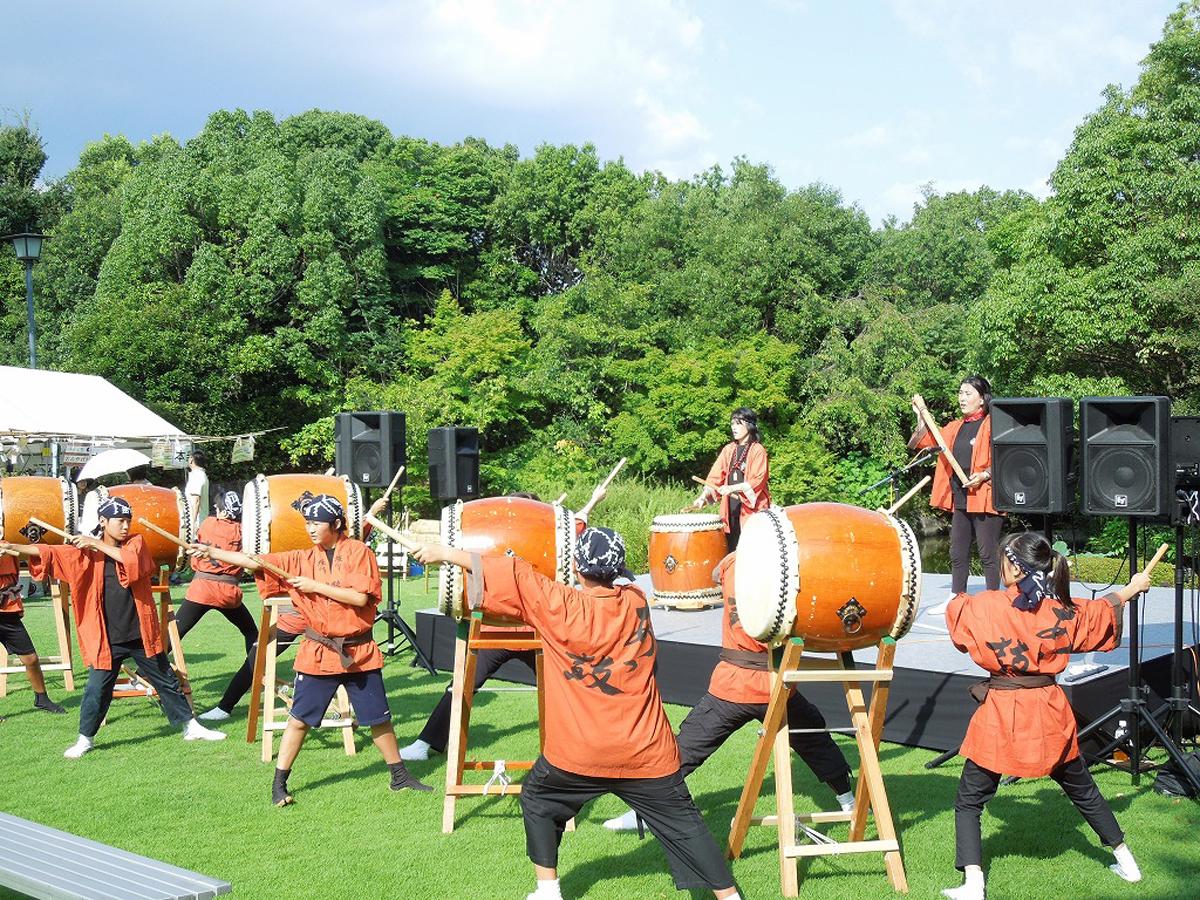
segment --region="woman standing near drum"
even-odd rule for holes
[[[959,389],[958,402],[962,417],[949,423],[941,429],[943,440],[968,478],[965,484],[954,474],[945,453],[938,456],[930,501],[931,506],[951,513],[950,556],[952,573],[951,598],[967,590],[972,534],[978,550],[988,590],[997,590],[1000,584],[998,547],[1003,521],[993,505],[991,478],[991,386],[983,376],[973,375],[963,379]],[[909,450],[936,448],[936,438],[929,432],[918,413],[918,426],[909,442]],[[925,405],[923,399],[917,394],[913,398],[914,410]]]
[[[697,509],[708,503],[720,498],[720,512],[727,538],[727,550],[732,551],[736,548],[740,535],[742,523],[753,513],[770,506],[768,455],[760,440],[756,413],[746,406],[734,410],[731,416],[732,440],[722,448],[706,479],[706,485],[692,505]]]

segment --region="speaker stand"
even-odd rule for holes
[[[1187,765],[1182,751],[1156,717],[1165,711],[1184,713],[1187,707],[1180,684],[1173,685],[1172,699],[1157,711],[1150,712],[1146,698],[1148,691],[1141,678],[1140,646],[1140,605],[1142,597],[1126,605],[1129,611],[1129,680],[1127,694],[1117,705],[1080,730],[1078,736],[1081,741],[1105,724],[1119,717],[1125,721],[1129,736],[1118,735],[1096,754],[1084,757],[1089,765],[1098,763],[1116,768],[1122,768],[1109,760],[1109,755],[1127,741],[1132,786],[1140,785],[1143,757],[1148,747],[1142,748],[1141,733],[1143,724],[1147,727],[1200,796],[1200,779]],[[1172,672],[1173,677],[1182,673],[1182,605],[1183,601],[1181,559],[1183,536],[1182,526],[1176,526],[1176,651]],[[1129,517],[1130,577],[1137,573],[1137,520]],[[1182,718],[1177,723],[1181,735]],[[1177,698],[1183,705],[1175,706]]]
[[[419,665],[436,678],[438,672],[417,642],[416,634],[408,623],[401,617],[395,597],[394,574],[394,562],[395,544],[389,535],[387,543],[388,552],[387,573],[387,600],[384,608],[376,612],[376,622],[383,621],[388,625],[388,638],[384,653],[389,656],[394,656],[403,651],[405,643],[415,656],[411,665]],[[393,504],[390,495],[387,504],[386,521],[393,522]]]

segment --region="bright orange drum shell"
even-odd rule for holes
[[[74,484],[62,478],[34,476],[12,476],[0,478],[0,539],[15,544],[61,544],[64,539],[29,523],[30,517],[36,517],[69,533],[75,533],[78,526],[78,498]]]
[[[300,507],[302,499],[322,494],[334,496],[342,503],[347,515],[347,535],[355,539],[361,539],[364,513],[360,489],[343,476],[329,476],[318,474],[285,474],[266,476],[260,474],[246,485],[243,497],[243,546],[246,553],[256,554],[306,549],[313,546]]]
[[[916,539],[906,522],[885,513],[842,504],[814,503],[783,508],[773,507],[749,518],[743,525],[737,553],[734,586],[740,620],[749,635],[772,644],[791,636],[804,638],[806,648],[818,651],[848,651],[876,645],[883,637],[901,638],[910,628],[919,602],[921,585],[921,561]]]
[[[128,484],[108,488],[102,487],[97,489],[101,505],[109,497],[120,497],[130,504],[132,512],[130,534],[141,534],[156,563],[161,566],[176,568],[183,563],[183,551],[177,545],[139,523],[139,518],[145,518],[165,531],[178,536],[183,542],[195,541],[195,527],[182,492],[177,489],[144,484]]]
[[[441,540],[444,545],[486,555],[506,555],[520,557],[542,574],[563,583],[571,581],[571,560],[575,539],[574,514],[563,507],[518,497],[494,497],[465,502],[460,501],[442,511]],[[442,613],[461,619],[468,617],[463,571],[458,566],[444,565],[439,568],[438,608]],[[502,620],[488,618],[489,623]]]
[[[667,606],[678,604],[720,604],[722,592],[713,579],[713,571],[726,553],[726,538],[720,516],[701,514],[662,515],[653,520],[649,542],[649,567],[655,602]]]

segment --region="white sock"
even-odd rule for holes
[[[1120,877],[1128,882],[1135,883],[1140,881],[1142,876],[1139,867],[1127,845],[1123,843],[1113,850],[1117,862],[1109,867]]]
[[[93,739],[80,734],[76,743],[67,749],[63,754],[65,758],[76,759],[93,749]]]
[[[198,716],[198,719],[204,721],[223,721],[227,720],[231,717],[230,713],[222,709],[218,706]]]
[[[632,831],[637,829],[636,812],[630,808],[622,815],[608,820],[603,823],[603,827],[610,830],[617,831]]]
[[[960,887],[944,889],[941,895],[951,900],[984,900],[986,894],[984,877],[981,866],[965,866],[964,873],[964,882]]]
[[[428,759],[431,748],[430,744],[420,739],[418,739],[409,745],[401,749],[400,754],[402,760],[409,761],[424,761]]]
[[[527,900],[562,900],[562,896],[561,892],[559,878],[546,880],[538,879],[536,891],[528,895]]]
[[[838,794],[836,798],[843,812],[853,812],[855,804],[855,792],[853,790]]]
[[[218,741],[223,740],[227,737],[225,733],[207,728],[200,723],[197,719],[193,718],[187,722],[183,730],[183,737],[185,741],[201,740],[212,741]]]

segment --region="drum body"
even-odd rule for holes
[[[251,555],[305,549],[313,547],[301,510],[305,500],[317,495],[326,494],[336,497],[346,511],[347,536],[358,540],[362,538],[364,509],[359,488],[346,477],[314,474],[285,474],[269,476],[260,475],[246,485],[243,496],[243,549]]]
[[[660,605],[698,607],[708,605],[718,605],[721,601],[721,590],[712,577],[714,569],[726,553],[727,544],[721,517],[709,514],[679,514],[658,516],[652,521],[648,554],[654,601]]]
[[[179,489],[162,487],[146,484],[128,484],[111,487],[98,487],[97,492],[100,504],[110,497],[120,497],[130,504],[132,512],[130,535],[141,534],[157,565],[177,568],[183,564],[184,550],[138,522],[139,518],[145,518],[160,528],[189,543],[195,540],[195,526],[183,493]]]
[[[30,518],[35,517],[72,534],[77,531],[79,515],[78,495],[74,484],[63,478],[32,476],[13,476],[0,479],[0,539],[15,544],[62,544],[64,539],[30,523]]]
[[[737,553],[734,588],[741,624],[753,638],[775,644],[790,636],[802,637],[808,650],[841,652],[870,647],[885,637],[899,638],[908,632],[919,604],[921,585],[921,560],[916,538],[907,523],[884,512],[831,503],[813,503],[782,508],[776,506],[752,515],[743,525]]]
[[[443,509],[441,524],[441,542],[447,546],[485,555],[507,555],[521,558],[542,574],[562,583],[571,582],[571,561],[576,535],[573,513],[561,506],[518,497],[493,497],[464,502],[460,501]],[[441,565],[438,578],[438,607],[441,612],[459,619],[468,618],[464,571],[456,565]],[[505,625],[505,620],[488,617],[484,621]]]

